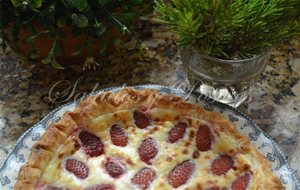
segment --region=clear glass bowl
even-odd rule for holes
[[[183,63],[183,67],[190,86],[191,88],[213,99],[237,108],[242,103],[248,98],[255,84],[259,78],[270,58],[271,52],[271,48],[262,54],[253,57],[253,58],[237,60],[224,60],[211,57],[186,48],[181,48],[181,58]]]

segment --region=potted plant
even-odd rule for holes
[[[300,24],[299,20],[300,12],[300,0],[250,0],[246,1],[242,0],[172,0],[169,1],[159,0],[156,2],[157,20],[170,28],[178,37],[178,45],[181,46],[181,53],[184,69],[191,84],[196,85],[198,90],[208,96],[233,106],[237,106],[247,98],[254,84],[268,61],[272,47],[283,43],[300,34]]]
[[[16,51],[33,59],[39,59],[46,64],[51,64],[54,68],[63,69],[58,60],[80,60],[86,63],[91,63],[96,62],[94,58],[112,50],[115,39],[123,39],[127,36],[134,34],[134,25],[139,15],[151,5],[152,0],[127,0],[125,1],[113,0],[20,0],[6,0],[0,2],[0,36],[2,39],[1,45],[4,51],[8,44]]]

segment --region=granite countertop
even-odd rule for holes
[[[50,66],[35,62],[18,59],[12,51],[0,54],[0,162],[2,163],[11,150],[17,139],[28,129],[40,120],[53,109],[64,103],[85,92],[91,92],[97,83],[97,89],[121,85],[151,84],[172,85],[176,81],[184,79],[179,53],[174,41],[174,37],[160,26],[152,23],[146,25],[146,18],[141,27],[142,39],[145,50],[129,56],[120,51],[115,52],[110,58],[103,60],[96,70],[82,70],[82,65],[66,64],[66,70],[54,70]],[[294,40],[287,44],[273,50],[271,59],[256,88],[250,100],[238,108],[251,118],[270,136],[277,142],[284,153],[292,169],[300,178],[300,79],[300,40]],[[59,103],[51,102],[49,98],[49,91],[54,84],[59,83],[53,91],[52,96],[73,85],[77,82],[75,93],[66,100]],[[67,80],[62,83],[57,82]]]

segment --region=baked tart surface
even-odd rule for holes
[[[160,189],[213,190],[275,190],[284,189],[280,181],[271,171],[268,161],[249,142],[248,138],[237,131],[233,124],[215,112],[208,112],[196,105],[184,101],[179,97],[168,94],[161,94],[154,90],[137,90],[130,88],[125,88],[116,93],[106,92],[87,98],[80,103],[74,111],[65,113],[61,120],[49,127],[38,143],[34,145],[28,163],[21,167],[15,189],[56,190],[75,190],[79,189],[90,190]]]

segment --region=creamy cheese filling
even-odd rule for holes
[[[105,153],[97,157],[88,157],[82,149],[74,150],[76,137],[69,137],[65,143],[60,146],[43,174],[42,179],[46,183],[74,189],[79,189],[103,183],[109,183],[114,184],[116,188],[121,190],[128,189],[140,189],[131,183],[131,179],[138,171],[144,167],[150,167],[155,171],[156,177],[148,189],[173,189],[168,182],[168,176],[171,170],[177,165],[186,160],[192,160],[195,164],[195,169],[192,175],[188,181],[176,189],[193,189],[206,187],[210,187],[214,185],[221,187],[230,187],[230,185],[243,171],[238,170],[246,166],[251,167],[255,165],[252,160],[246,155],[239,155],[233,156],[234,162],[234,169],[230,169],[226,174],[219,176],[212,174],[210,167],[213,160],[220,155],[239,149],[239,145],[235,139],[223,132],[220,136],[215,136],[213,143],[212,150],[201,152],[197,151],[195,138],[199,125],[208,123],[202,120],[185,116],[180,116],[176,112],[169,110],[155,108],[148,113],[152,120],[151,125],[144,129],[137,128],[134,124],[132,116],[133,110],[123,110],[102,115],[90,122],[88,129],[90,132],[100,137],[104,145],[104,149]],[[147,137],[153,137],[157,143],[158,149],[158,154],[153,160],[152,165],[148,165],[140,160],[138,149],[141,141]],[[117,179],[110,177],[103,167],[103,163],[107,157],[120,158],[126,165],[126,173]],[[73,158],[83,162],[89,167],[89,176],[85,179],[80,179],[65,169],[63,161],[67,158]],[[110,127],[114,124],[121,124],[130,138],[126,147],[119,147],[112,144],[110,138]],[[187,129],[183,138],[175,143],[167,143],[168,133],[178,121],[184,121],[190,125]]]

